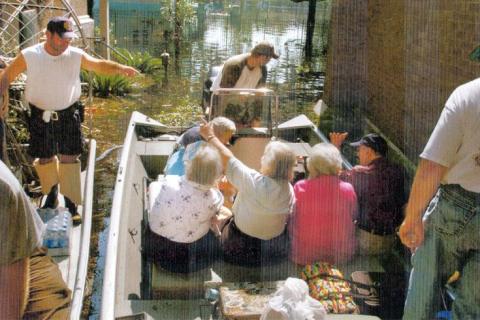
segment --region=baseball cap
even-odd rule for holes
[[[350,143],[351,146],[357,147],[361,145],[367,146],[368,147],[372,149],[379,154],[385,156],[387,152],[388,148],[387,143],[382,137],[377,134],[373,133],[369,133],[356,142]]]
[[[76,38],[76,34],[73,30],[73,24],[71,20],[65,17],[62,17],[58,16],[60,17],[55,17],[50,20],[47,25],[47,30],[51,32],[52,33],[57,33],[61,38],[68,39]]]
[[[251,50],[252,55],[253,54],[262,55],[274,58],[274,59],[278,59],[279,55],[275,52],[274,47],[271,43],[264,41],[259,43]]]

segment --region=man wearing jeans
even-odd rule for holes
[[[461,275],[455,287],[457,292],[452,311],[454,319],[480,319],[480,284],[477,279],[480,272],[480,106],[480,78],[456,88],[448,99],[437,124],[422,154],[406,210],[406,217],[401,226],[399,234],[402,242],[414,252],[412,259],[413,268],[411,274],[403,319],[419,320],[424,319],[433,319],[438,308],[439,294],[449,278],[457,270]]]

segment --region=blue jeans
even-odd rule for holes
[[[480,319],[480,212],[480,195],[467,191],[456,185],[442,185],[430,204],[425,214],[425,239],[423,245],[417,249],[412,258],[413,267],[410,278],[403,320],[410,320],[434,319],[436,313],[439,309],[440,293],[449,277],[456,271],[460,271],[460,280],[455,285],[457,297],[453,303],[452,312],[454,319]]]

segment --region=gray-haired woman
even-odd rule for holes
[[[181,137],[178,143],[180,147],[177,151],[170,156],[164,170],[167,175],[185,175],[185,167],[184,162],[192,158],[204,142],[199,132],[199,126],[195,126],[186,131]],[[229,119],[224,117],[216,117],[211,122],[214,132],[223,144],[228,144],[233,134],[235,133],[236,129],[235,123]]]
[[[216,258],[218,249],[218,240],[210,229],[212,220],[222,207],[224,199],[220,191],[214,187],[222,171],[220,155],[216,149],[207,145],[202,147],[191,160],[186,162],[186,176],[167,175],[164,181],[152,182],[149,187],[150,196],[152,197],[149,215],[149,228],[146,240],[146,253],[148,257],[163,268],[175,272],[190,272],[204,267]]]
[[[212,126],[204,123],[200,128],[200,133],[205,140],[220,151],[226,176],[238,191],[232,210],[233,217],[225,226],[222,231],[221,242],[225,260],[234,263],[245,265],[257,265],[275,262],[285,257],[288,252],[288,239],[285,226],[294,204],[294,198],[293,189],[289,182],[293,177],[293,169],[296,162],[295,154],[286,144],[277,141],[271,142],[266,146],[261,162],[261,168],[259,172],[246,166],[234,156],[230,150],[223,145],[215,135]]]

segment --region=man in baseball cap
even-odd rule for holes
[[[396,238],[395,233],[403,219],[403,207],[406,202],[406,198],[404,190],[404,170],[391,162],[386,158],[388,147],[386,140],[376,133],[368,133],[359,140],[349,144],[357,149],[357,153],[359,164],[350,170],[343,171],[341,175],[342,180],[352,183],[357,195],[358,205],[358,214],[356,222],[357,230],[357,238],[359,242],[359,249],[362,254],[383,255],[391,254],[394,250]],[[330,133],[331,143],[340,148],[348,133]]]
[[[76,38],[76,35],[73,29],[73,24],[71,20],[65,17],[62,17],[58,16],[60,17],[55,17],[50,20],[47,25],[47,29],[50,33],[54,34],[54,33],[58,34],[60,38],[65,39],[71,39]]]
[[[279,56],[275,51],[274,46],[270,43],[266,41],[265,41],[258,43],[251,51],[252,54],[261,55],[272,58],[277,59],[279,58]]]
[[[0,75],[0,97],[8,91],[9,85],[20,73],[27,71],[28,75],[25,91],[25,98],[30,107],[31,115],[29,121],[30,138],[28,152],[34,160],[34,166],[40,181],[42,193],[46,196],[43,206],[54,208],[58,204],[57,197],[59,192],[63,194],[65,199],[65,207],[70,211],[75,226],[81,222],[80,213],[76,210],[82,202],[79,155],[82,153],[83,141],[81,126],[82,112],[80,71],[84,70],[106,75],[119,75],[130,77],[137,75],[138,71],[132,67],[120,64],[116,62],[94,58],[82,49],[71,46],[71,39],[75,37],[72,21],[65,17],[54,17],[48,22],[45,33],[46,40],[22,50]],[[6,116],[7,108],[0,109],[0,118]]]
[[[358,147],[362,145],[367,147],[371,149],[380,156],[386,156],[386,155],[388,148],[386,141],[382,137],[377,134],[373,133],[369,133],[356,142],[350,143],[350,145],[354,147]]]
[[[231,57],[225,62],[222,70],[212,85],[212,90],[220,88],[245,88],[252,89],[265,86],[267,75],[267,70],[266,65],[270,60],[271,58],[278,59],[279,55],[275,51],[274,47],[270,42],[262,41],[253,47],[250,52]]]

